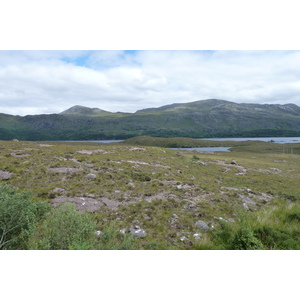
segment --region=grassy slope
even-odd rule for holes
[[[104,228],[113,221],[117,229],[126,228],[133,224],[138,224],[148,233],[147,237],[141,239],[135,247],[147,249],[205,249],[205,247],[216,247],[207,233],[200,241],[193,238],[193,234],[200,232],[194,223],[200,219],[218,228],[220,222],[215,217],[232,218],[238,221],[238,212],[243,209],[243,203],[247,201],[251,214],[260,213],[262,209],[267,208],[267,212],[260,217],[266,223],[278,226],[278,219],[284,227],[287,220],[270,213],[279,207],[287,209],[293,200],[293,211],[297,212],[299,208],[300,194],[299,189],[300,155],[283,152],[273,143],[260,143],[237,147],[235,152],[209,153],[189,152],[156,147],[136,146],[121,144],[93,144],[48,142],[54,146],[48,147],[32,142],[0,142],[0,170],[14,173],[6,182],[23,190],[31,190],[35,201],[48,201],[59,196],[92,198],[101,201],[104,197],[120,204],[116,210],[104,204],[99,211],[94,214],[100,228]],[[78,168],[78,172],[59,173],[48,169],[61,167]],[[97,175],[96,180],[90,180],[85,177],[89,172]],[[101,150],[91,154],[79,153],[80,150]],[[179,241],[182,236],[187,237],[187,242]],[[299,145],[295,144],[294,149],[299,149]],[[56,191],[58,187],[65,191]],[[237,164],[230,164],[234,159]],[[266,220],[267,214],[272,215]]]
[[[96,139],[123,139],[136,136],[145,135],[165,137],[216,137],[253,136],[295,136],[300,135],[300,108],[294,105],[268,105],[238,104],[226,101],[216,100],[208,100],[204,101],[198,101],[179,106],[177,105],[141,111],[133,114],[103,112],[99,114],[86,114],[86,109],[93,112],[93,109],[86,108],[80,113],[27,116],[22,118],[5,115],[0,115],[0,139],[8,139],[15,138],[23,140],[71,140],[77,139],[81,140]]]

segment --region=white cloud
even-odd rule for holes
[[[120,50],[102,50],[100,51],[92,52],[88,59],[88,65],[95,68],[118,65],[122,62],[122,58],[124,54],[124,51]]]
[[[165,105],[177,102],[189,102],[204,99],[215,98],[238,102],[269,103],[294,103],[300,106],[300,82],[300,51],[138,51],[134,53],[118,51],[0,51],[0,112],[5,113],[25,115],[29,113],[57,113],[72,106],[77,104],[104,109],[110,111],[128,111],[133,112],[142,108]]]

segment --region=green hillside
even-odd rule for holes
[[[0,139],[7,140],[15,138],[22,140],[79,140],[124,139],[144,135],[156,137],[183,137],[198,138],[221,137],[243,137],[300,136],[300,107],[293,104],[278,105],[272,104],[239,104],[223,100],[211,99],[182,104],[176,104],[138,111],[134,113],[111,113],[100,109],[75,106],[59,114],[39,115],[32,115],[23,117],[0,114]]]

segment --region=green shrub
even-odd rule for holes
[[[289,230],[284,229],[276,228],[269,226],[263,226],[254,230],[254,235],[263,243],[266,248],[271,249],[295,249],[296,246],[297,248],[297,241],[294,240],[292,232],[287,231]]]
[[[151,181],[151,178],[146,174],[140,171],[131,171],[131,178],[135,180],[143,182],[150,181]]]
[[[233,224],[226,222],[220,222],[220,228],[212,232],[212,234],[217,245],[218,244],[223,245],[225,249],[229,247],[228,246],[233,238],[235,233],[234,230]]]
[[[106,226],[101,234],[101,235],[98,247],[99,250],[132,250],[137,247],[135,247],[135,242],[134,237],[130,234],[129,233],[125,234],[121,234],[117,228],[114,222],[112,222]]]
[[[34,230],[37,217],[43,214],[43,210],[38,210],[38,205],[31,200],[29,192],[20,192],[15,188],[10,187],[7,185],[1,185],[0,186],[0,249],[27,249],[27,242],[28,238]]]
[[[263,246],[261,242],[255,237],[253,232],[251,229],[247,228],[241,228],[239,229],[238,229],[233,238],[230,244],[230,248],[228,249],[235,250],[256,250],[263,249]]]
[[[294,212],[287,214],[287,221],[296,221],[300,222],[300,211],[296,211],[298,212]]]
[[[96,238],[96,223],[88,213],[84,212],[83,213],[76,211],[73,204],[65,204],[53,210],[40,226],[39,231],[33,238],[31,242],[31,248],[34,249],[60,250],[73,249],[91,249],[95,246]]]
[[[216,229],[212,232],[213,240],[215,247],[231,250],[251,250],[264,249],[263,245],[259,239],[255,236],[250,224],[250,214],[245,211],[238,212],[239,218],[236,224],[223,221],[220,222],[220,227]]]
[[[295,202],[300,198],[298,197],[297,196],[292,194],[280,193],[281,197],[282,197],[286,200],[291,202]]]

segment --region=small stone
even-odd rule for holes
[[[193,235],[194,239],[200,239],[201,235],[200,233],[196,233]]]
[[[182,189],[182,185],[177,185],[177,187],[176,188],[180,190]]]
[[[118,231],[122,234],[126,234],[126,228],[123,228]]]
[[[194,224],[201,229],[201,230],[206,231],[210,230],[210,227],[203,221],[199,220]]]
[[[99,230],[95,232],[97,233],[96,234],[99,236],[100,236],[102,232]]]
[[[276,171],[281,172],[281,170],[277,168],[269,168],[272,170]]]
[[[151,220],[151,217],[145,214],[144,213],[143,218],[146,220]]]
[[[180,238],[180,241],[184,242],[188,240],[187,237],[183,236]]]
[[[168,222],[172,225],[176,223],[177,221],[177,220],[173,218],[174,219],[169,220]]]
[[[245,203],[243,203],[243,207],[245,210],[249,210],[249,208],[247,204]]]
[[[135,237],[145,237],[147,235],[146,231],[141,228],[139,228],[141,227],[137,225],[133,225],[130,227],[130,231],[134,236]]]
[[[94,166],[94,164],[90,163],[85,163],[85,166],[91,168],[95,167]]]
[[[86,178],[92,180],[96,178],[97,176],[95,174],[91,173],[87,175]]]
[[[237,165],[237,162],[234,160],[233,159],[230,163],[230,164],[235,165]]]

